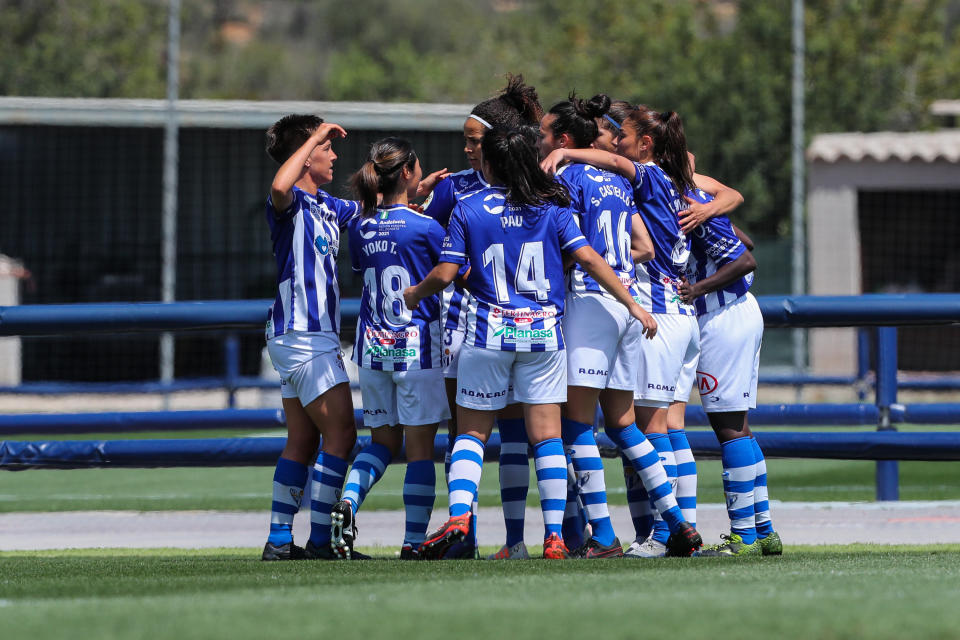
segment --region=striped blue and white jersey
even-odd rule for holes
[[[685,200],[675,188],[672,181],[661,168],[652,162],[642,164],[634,161],[635,173],[632,181],[634,200],[650,235],[655,251],[655,258],[637,267],[636,277],[640,304],[650,313],[681,315],[695,315],[693,307],[682,302],[677,291],[681,275],[684,274],[690,250],[690,241],[680,229],[678,213],[688,207]]]
[[[399,204],[378,208],[374,216],[367,218],[357,215],[349,222],[349,238],[353,270],[363,274],[363,288],[353,355],[353,361],[363,368],[390,371],[403,371],[441,367],[442,336],[439,295],[434,295],[422,300],[416,310],[410,312],[404,304],[403,290],[423,280],[438,262],[445,231],[435,220]]]
[[[746,252],[746,248],[737,236],[730,221],[727,216],[719,216],[706,221],[691,233],[692,244],[690,257],[687,264],[686,277],[692,283],[710,277],[720,268],[729,263],[734,261]],[[696,299],[694,305],[698,316],[717,310],[735,301],[748,292],[755,275],[751,272],[723,288]],[[691,198],[704,203],[714,200],[711,195],[698,188],[688,194]]]
[[[314,196],[294,186],[292,203],[285,211],[277,212],[268,196],[266,215],[278,271],[278,290],[276,298],[268,313],[266,332],[267,339],[279,336],[289,331],[308,332],[339,332],[340,310],[340,294],[336,268],[336,260],[340,243],[340,231],[359,210],[359,203],[333,197],[320,189]]]
[[[449,175],[438,183],[424,204],[424,213],[435,219],[446,229],[454,208],[460,197],[477,190],[489,186],[479,171],[471,169]],[[442,306],[445,319],[445,329],[465,331],[468,292],[452,283],[442,293]]]
[[[635,295],[635,268],[631,253],[632,217],[637,211],[633,201],[631,185],[620,175],[599,169],[589,164],[569,164],[559,168],[556,179],[563,184],[570,193],[575,220],[592,248],[603,257],[616,274],[625,288]],[[614,300],[612,295],[602,288],[577,262],[568,273],[567,284],[570,292],[597,292]]]
[[[494,350],[526,352],[553,351],[563,349],[561,326],[565,295],[562,252],[575,250],[589,244],[574,221],[571,209],[552,205],[536,206],[508,204],[504,188],[490,187],[479,190],[460,199],[450,220],[440,260],[446,262],[472,265],[466,282],[469,290],[465,344]]]

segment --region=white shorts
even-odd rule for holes
[[[333,332],[290,332],[267,340],[267,348],[272,362],[281,379],[281,398],[298,398],[304,407],[336,385],[349,381],[345,368],[338,335]]]
[[[459,362],[457,404],[469,408],[481,410],[498,410],[507,406],[509,389],[512,384],[513,393],[509,401],[532,404],[563,403],[567,398],[566,350],[539,352],[513,352],[479,348],[466,343],[461,349]]]
[[[443,328],[442,363],[443,378],[455,379],[457,376],[457,370],[460,350],[465,337],[465,331]]]
[[[694,359],[683,363],[674,396],[674,402],[681,402],[685,403],[689,402],[692,391],[697,379],[697,370],[700,357],[699,351]],[[701,351],[702,349],[702,336],[701,338]]]
[[[567,293],[562,328],[567,356],[568,385],[600,389],[635,390],[643,340],[643,325],[631,316],[627,307],[598,293]]]
[[[733,303],[699,317],[701,354],[697,374],[698,386],[703,407],[706,413],[744,411],[756,407],[759,360],[763,330],[763,318],[755,298],[748,292]]]
[[[673,314],[652,314],[657,323],[657,332],[652,340],[644,340],[641,349],[640,365],[637,385],[634,395],[634,405],[660,408],[667,408],[674,400],[683,365],[694,361],[700,349],[699,332],[696,318],[692,316]]]
[[[383,371],[360,367],[359,374],[363,411],[364,426],[372,428],[399,424],[412,426],[433,424],[450,418],[442,370],[438,368],[406,371]]]

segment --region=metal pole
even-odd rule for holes
[[[162,215],[162,301],[173,302],[176,298],[177,222],[178,125],[177,107],[179,80],[180,0],[169,0],[168,42],[167,53],[167,106],[164,133],[164,153]],[[160,377],[163,384],[172,382],[174,375],[174,342],[172,333],[162,333],[160,344]],[[168,405],[168,396],[165,395],[164,404]]]
[[[891,422],[890,415],[891,407],[897,403],[897,329],[893,327],[879,327],[877,331],[876,392],[876,401],[879,414],[878,431],[895,431],[896,429]],[[878,460],[876,464],[876,500],[881,501],[894,501],[899,499],[898,472],[898,460]]]
[[[792,198],[791,217],[792,239],[792,279],[791,294],[803,296],[806,292],[806,279],[805,224],[804,216],[805,194],[804,122],[805,116],[804,62],[805,50],[804,17],[804,0],[793,0],[793,25],[792,130]],[[805,371],[807,346],[805,329],[797,328],[792,330],[793,352],[793,362],[797,375]],[[797,401],[801,401],[801,388],[797,389]]]

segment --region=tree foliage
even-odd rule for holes
[[[752,232],[788,234],[790,181],[791,1],[651,0],[636,3],[617,0],[378,0],[295,2],[291,0],[183,0],[181,94],[184,98],[478,102],[502,87],[505,72],[520,72],[537,87],[545,107],[565,97],[572,88],[584,96],[599,92],[681,113],[699,169],[743,191],[747,202],[737,215]],[[832,131],[927,128],[932,125],[927,106],[936,98],[960,98],[960,0],[806,0],[806,135]],[[0,92],[9,95],[163,97],[166,1],[103,0],[0,0]]]

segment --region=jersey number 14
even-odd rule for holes
[[[543,302],[549,299],[550,283],[546,276],[542,241],[523,243],[515,272],[514,289],[518,294],[533,294],[538,302]],[[510,294],[507,281],[504,246],[501,242],[489,246],[483,253],[484,267],[492,266],[494,282],[498,303],[505,304],[510,303]]]

